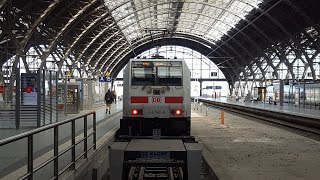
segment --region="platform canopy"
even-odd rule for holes
[[[66,71],[78,71],[80,76],[102,74],[109,71],[114,78],[121,70],[129,59],[144,51],[156,46],[169,45],[177,45],[191,48],[203,54],[218,65],[231,85],[240,80],[251,79],[261,80],[285,78],[290,79],[302,79],[309,77],[315,80],[320,78],[320,66],[318,71],[314,64],[318,62],[319,39],[319,12],[318,8],[320,4],[319,0],[173,0],[13,0],[1,0],[0,5],[0,63],[5,68],[11,68],[10,72],[15,72],[19,62],[28,71],[39,67],[59,70],[61,75]]]

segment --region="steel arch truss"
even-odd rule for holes
[[[133,57],[141,51],[159,45],[171,44],[190,47],[204,54],[220,67],[235,92],[243,93],[250,90],[256,85],[262,84],[271,79],[287,79],[298,80],[311,79],[315,80],[320,79],[319,36],[319,21],[320,13],[317,9],[320,4],[317,0],[206,0],[201,1],[197,0],[102,0],[40,0],[36,1],[20,0],[3,0],[0,4],[0,49],[0,62],[2,66],[10,59],[10,65],[5,65],[14,73],[18,63],[22,61],[27,71],[40,67],[59,70],[61,76],[66,71],[78,71],[80,75],[86,74],[91,75],[102,73],[109,71],[115,77],[129,57]]]
[[[0,44],[1,48],[0,55],[0,61],[1,65],[5,64],[9,59],[11,62],[10,71],[15,72],[17,65],[23,57],[28,56],[28,52],[32,49],[37,53],[33,57],[36,57],[41,63],[36,67],[47,68],[47,62],[53,62],[57,65],[49,66],[60,71],[61,76],[64,73],[60,70],[67,71],[81,71],[85,74],[95,69],[94,64],[97,59],[101,59],[102,52],[112,50],[109,46],[116,46],[115,42],[121,39],[126,39],[110,14],[108,8],[99,0],[73,0],[67,1],[63,0],[41,1],[37,2],[24,0],[11,0],[0,3],[1,13],[1,24]],[[25,63],[25,68],[29,71],[29,63]]]

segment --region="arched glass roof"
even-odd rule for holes
[[[266,81],[272,79],[290,79],[294,81],[313,80],[319,80],[320,75],[319,56],[319,35],[320,29],[319,22],[320,12],[318,8],[320,4],[318,0],[203,0],[68,0],[42,1],[14,0],[3,0],[0,4],[0,53],[0,65],[12,82],[18,68],[25,68],[27,72],[36,68],[53,69],[59,71],[59,75],[64,76],[64,71],[74,72],[82,77],[86,75],[91,77],[108,72],[115,76],[121,70],[129,59],[155,46],[174,45],[187,47],[197,51],[219,66],[228,82],[231,86],[240,81]]]
[[[116,0],[105,0],[105,3],[117,23],[129,42],[143,38],[151,34],[172,33],[181,33],[195,35],[214,42],[218,40],[232,28],[254,8],[258,7],[262,0]]]

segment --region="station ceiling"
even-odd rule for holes
[[[302,50],[308,48],[319,50],[319,30],[320,12],[318,8],[320,4],[319,0],[167,0],[1,0],[0,5],[0,64],[4,64],[9,58],[14,58],[13,69],[21,56],[23,58],[31,47],[35,48],[38,54],[37,58],[42,62],[40,67],[44,67],[49,56],[55,55],[58,68],[61,68],[66,60],[70,59],[72,63],[67,65],[70,69],[74,68],[92,73],[102,73],[109,71],[114,77],[122,69],[129,59],[144,51],[156,46],[169,45],[179,45],[191,48],[201,53],[220,66],[229,83],[234,83],[239,77],[240,73],[254,64],[259,64],[259,60],[262,57],[271,61],[270,52],[274,52],[278,57],[286,57],[285,49],[289,47],[298,54]],[[305,41],[309,41],[308,47],[304,46]]]

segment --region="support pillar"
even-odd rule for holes
[[[306,103],[305,105],[306,97],[306,83],[304,79],[303,86],[303,108],[306,108]]]
[[[15,91],[16,95],[15,99],[16,103],[15,110],[16,129],[19,129],[20,127],[21,121],[20,116],[21,112],[20,114],[21,106],[20,107],[21,99],[21,85],[20,78],[21,80],[20,73],[20,68],[18,68],[17,67],[16,72],[13,72],[12,73],[13,76],[13,73],[15,73],[16,86]],[[20,63],[17,64],[20,66]],[[22,58],[26,58],[25,56]]]
[[[284,98],[284,80],[280,80],[279,84],[280,88],[279,86],[280,91],[279,94],[280,106],[283,106]]]
[[[57,110],[58,104],[58,93],[57,95],[58,89],[58,81],[59,77],[57,76],[59,76],[59,72],[55,72],[54,75],[55,73],[55,93],[56,91],[55,96],[55,105],[56,109],[55,107],[56,111],[55,109],[56,117],[56,122],[58,122],[58,108]]]
[[[202,81],[198,81],[200,82],[200,96],[202,96]]]
[[[67,100],[68,88],[68,84],[67,80],[68,82],[68,78],[66,75],[65,80],[64,95],[64,105],[65,103],[64,108],[64,113],[66,117],[68,115],[67,111],[68,113],[67,108],[68,103]]]
[[[41,87],[42,87],[41,82],[41,72],[40,68],[38,68],[37,73],[37,88],[38,86],[37,91],[37,127],[40,127],[41,125],[41,104],[42,106],[41,101],[41,94],[43,90]],[[44,101],[43,103],[45,103]]]
[[[47,72],[49,73],[49,93],[50,91],[49,95],[50,109],[50,116],[49,114],[50,118],[50,124],[54,123],[53,122],[53,117],[52,119],[53,113],[53,107],[54,109],[53,102],[53,94],[52,81],[53,83],[52,76],[52,71]]]
[[[45,122],[47,114],[45,109],[46,103],[46,90],[45,86],[46,80],[46,72],[47,74],[46,70],[43,69],[41,75],[40,79],[41,83],[41,86],[37,86],[41,88],[41,91],[39,92],[38,93],[42,99],[41,109],[43,110],[41,110],[42,116],[42,122],[41,126],[47,125],[46,124],[46,120]]]
[[[93,81],[91,80],[87,80],[88,90],[88,107],[90,110],[93,109],[93,103],[94,105],[93,100],[94,102],[93,95]]]

